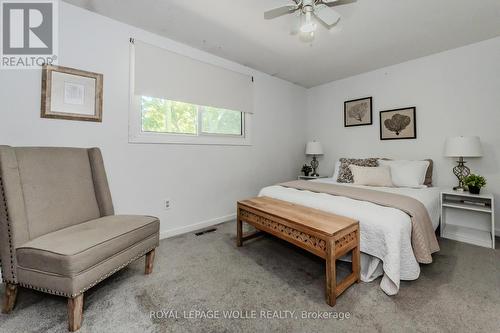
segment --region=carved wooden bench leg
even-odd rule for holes
[[[335,245],[335,241],[333,238],[327,241],[326,262],[326,303],[331,306],[335,306],[336,302],[336,288],[337,290],[336,281],[336,268]]]
[[[237,247],[241,247],[243,244],[242,235],[243,237],[242,230],[242,223],[241,218],[240,220],[238,216],[237,223],[237,238],[236,243]]]
[[[254,238],[262,236],[264,234],[263,232],[259,230],[255,230],[254,232],[250,232],[245,234],[243,232],[243,222],[238,215],[237,222],[237,234],[236,243],[237,247],[241,247],[243,244],[243,242]]]
[[[82,325],[83,315],[83,301],[84,295],[80,294],[74,298],[68,298],[68,329],[70,332],[74,332],[80,329]]]
[[[361,278],[360,259],[360,248],[359,243],[360,245],[360,236],[359,231],[355,234],[357,234],[357,244],[358,244],[354,250],[353,248],[352,255],[352,268],[353,274],[355,274],[357,279],[356,282],[357,283],[361,282]]]
[[[5,288],[4,302],[3,305],[2,309],[2,313],[7,314],[9,314],[13,309],[15,305],[17,296],[18,287],[14,284],[6,283]]]
[[[154,249],[145,255],[145,274],[148,275],[152,273],[153,271],[154,263],[155,251]]]

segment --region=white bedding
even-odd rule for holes
[[[362,281],[369,282],[383,275],[380,285],[381,289],[390,296],[398,293],[401,280],[414,280],[418,278],[420,273],[420,267],[414,256],[411,244],[411,220],[407,214],[395,208],[385,207],[373,203],[320,193],[316,193],[277,186],[271,186],[261,189],[259,196],[266,196],[291,202],[356,219],[360,222],[361,272]],[[361,187],[404,195],[412,197],[423,203],[429,214],[435,230],[439,224],[440,213],[439,204],[439,188],[432,187],[419,189],[409,188],[395,188],[373,187],[349,184],[340,184],[333,178],[315,180],[315,181],[340,185]]]

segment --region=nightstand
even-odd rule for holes
[[[492,194],[486,193],[477,195],[466,192],[460,192],[452,190],[441,191],[441,237],[455,240],[490,248],[495,248],[495,233],[494,210],[494,198]]]
[[[298,178],[298,180],[311,180],[318,179],[329,178],[326,176],[307,176],[299,175]]]

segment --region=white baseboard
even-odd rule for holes
[[[168,230],[160,231],[160,239],[163,239],[172,237],[187,233],[206,228],[222,223],[230,221],[236,219],[236,214],[232,214],[224,216],[197,223],[183,227]]]

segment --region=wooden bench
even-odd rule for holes
[[[246,200],[239,201],[237,207],[237,247],[242,246],[243,242],[260,235],[262,232],[266,232],[302,248],[326,260],[326,302],[331,306],[335,305],[337,297],[351,285],[360,281],[359,225],[357,221],[344,217],[328,213],[318,210],[267,197],[258,197]],[[337,285],[336,278],[336,260],[352,251],[352,273]],[[255,227],[258,231],[245,235],[243,234],[242,225],[243,221]]]

